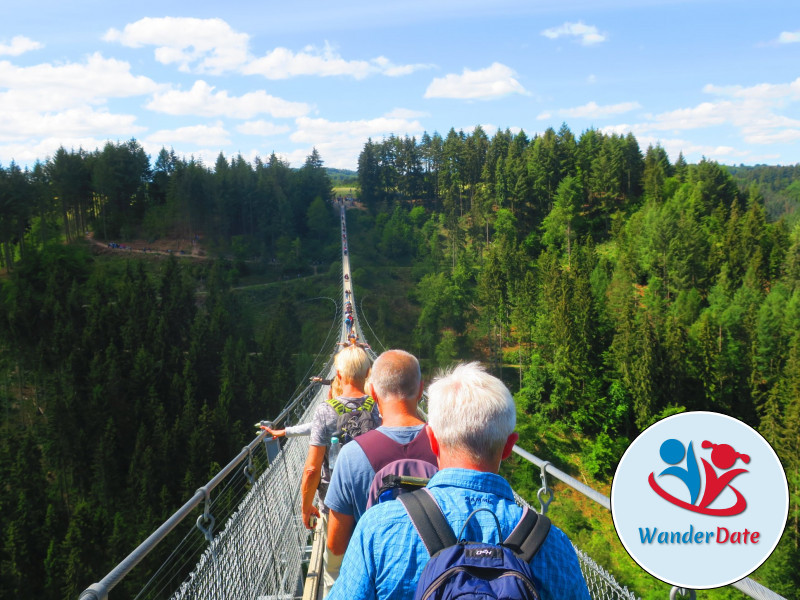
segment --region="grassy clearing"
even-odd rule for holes
[[[358,197],[359,193],[359,188],[355,186],[349,186],[345,185],[343,186],[337,186],[333,187],[333,192],[334,196],[343,196]]]

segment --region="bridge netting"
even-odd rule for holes
[[[110,591],[156,546],[182,521],[195,523],[174,546],[168,557],[134,596],[135,600],[283,600],[319,597],[316,589],[309,591],[309,586],[318,583],[322,560],[313,560],[324,549],[324,530],[309,531],[303,526],[301,516],[301,480],[309,444],[309,436],[273,440],[263,431],[188,502],[100,582],[92,585],[81,594],[80,600],[107,600]],[[614,576],[576,547],[581,568],[593,600],[637,600],[637,595],[617,582]],[[538,495],[540,512],[545,512],[554,496],[546,478],[555,478],[609,509],[610,499],[516,446],[515,452],[541,471],[543,486]],[[275,428],[310,422],[318,405],[327,398],[327,387],[312,383],[297,393],[272,423]],[[344,212],[342,207],[343,252],[342,262],[341,309],[350,301],[358,340],[365,341],[357,312],[348,252],[343,249],[347,243]],[[325,361],[316,364],[315,374],[331,379],[334,375],[333,358],[341,343],[345,343],[349,334],[342,309],[331,331],[339,330],[338,340]],[[753,599],[778,600],[782,597],[748,578],[732,585]],[[672,588],[671,599],[684,591]],[[530,506],[527,500],[517,496],[518,503]],[[376,353],[369,347],[365,349],[374,360]]]

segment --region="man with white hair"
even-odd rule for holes
[[[460,531],[475,508],[489,508],[473,515],[466,529],[465,538],[473,541],[497,544],[504,540],[520,521],[524,510],[516,504],[511,487],[498,473],[501,461],[509,456],[519,436],[515,433],[516,411],[512,395],[502,382],[489,374],[477,362],[459,365],[436,380],[428,389],[428,433],[433,451],[437,455],[440,469],[431,479],[427,488],[454,532]],[[341,567],[341,573],[328,598],[332,600],[364,599],[397,600],[413,598],[421,574],[430,557],[402,502],[389,501],[369,509],[357,523]],[[590,598],[574,548],[565,534],[553,525],[538,552],[530,562],[534,582],[542,600],[569,599],[586,600]],[[493,517],[489,512],[496,514],[500,527],[499,534]]]

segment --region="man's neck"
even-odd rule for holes
[[[499,456],[496,460],[484,460],[478,461],[464,453],[451,453],[440,451],[438,458],[438,465],[440,470],[447,468],[459,468],[492,473],[497,474],[499,470],[500,462]]]
[[[364,396],[367,394],[361,388],[351,383],[344,383],[342,387],[342,392],[338,397],[353,398],[359,398]]]
[[[416,411],[416,402],[413,402],[413,409],[410,405],[411,403],[401,400],[397,400],[380,403],[382,419],[382,425],[389,427],[408,427],[422,425],[424,421],[420,419]]]

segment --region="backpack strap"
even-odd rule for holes
[[[339,416],[354,410],[362,410],[366,412],[371,411],[374,406],[375,402],[371,396],[367,396],[365,400],[359,405],[355,405],[353,401],[346,404],[336,397],[328,399],[326,399],[326,403],[330,405],[336,412]]]
[[[551,522],[546,516],[524,507],[523,514],[519,522],[503,543],[503,544],[511,549],[523,560],[528,564],[532,560],[542,545],[550,531]]]
[[[409,515],[416,530],[423,542],[430,556],[434,556],[438,552],[443,549],[456,544],[457,540],[449,524],[445,518],[438,504],[428,490],[424,488],[413,492],[400,495],[398,499],[404,506]]]
[[[335,411],[338,416],[350,411],[343,405],[343,403],[336,398],[332,398],[330,399],[326,399],[326,401]]]

